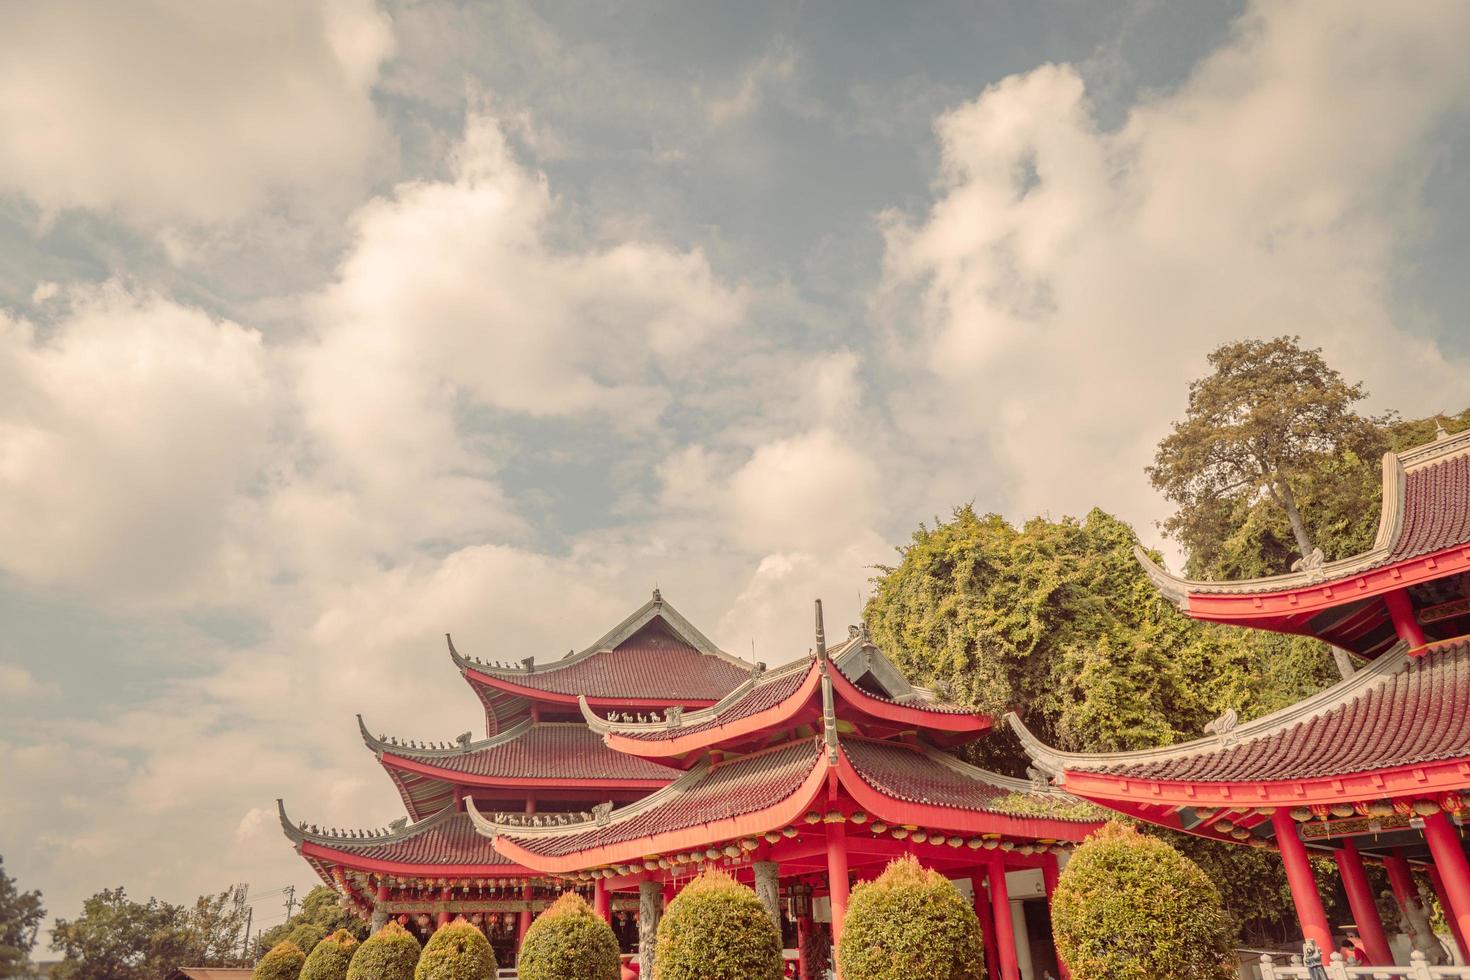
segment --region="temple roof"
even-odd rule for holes
[[[1372,549],[1357,555],[1335,561],[1303,563],[1305,567],[1284,574],[1254,579],[1220,582],[1192,580],[1170,574],[1154,562],[1141,547],[1135,553],[1162,592],[1187,609],[1190,596],[1265,594],[1318,586],[1354,578],[1368,571],[1397,564],[1470,543],[1470,428],[1457,434],[1397,454],[1389,453],[1383,457],[1383,486],[1379,528]]]
[[[1374,774],[1357,795],[1364,797],[1390,796],[1394,787],[1387,775],[1413,769],[1413,788],[1433,789],[1425,770],[1431,763],[1470,760],[1470,637],[1431,644],[1421,656],[1410,657],[1403,645],[1337,685],[1291,707],[1245,724],[1217,723],[1221,734],[1161,749],[1103,754],[1064,753],[1043,745],[1013,714],[1008,718],[1037,765],[1061,777],[1070,789],[1085,774],[1143,783],[1273,783],[1282,781],[1331,780],[1337,793],[1351,798],[1355,791],[1343,781],[1360,774]]]
[[[426,746],[372,735],[359,715],[359,728],[366,745],[376,754],[396,784],[412,817],[433,813],[453,801],[455,787],[512,787],[522,790],[540,787],[560,787],[591,792],[617,788],[652,790],[666,784],[678,774],[662,765],[612,750],[584,724],[577,722],[534,722],[529,718],[490,738],[471,742],[467,732],[454,742]]]
[[[415,823],[399,822],[387,829],[348,831],[339,830],[325,831],[290,822],[282,802],[278,800],[278,811],[283,831],[301,853],[319,863],[339,863],[353,867],[376,870],[407,870],[422,866],[481,868],[493,866],[501,873],[516,869],[514,863],[496,852],[485,838],[477,834],[467,814],[449,807],[430,817]]]
[[[712,707],[691,711],[674,708],[658,713],[631,715],[614,711],[602,718],[583,698],[580,703],[588,728],[603,735],[612,747],[622,752],[664,759],[682,755],[686,764],[700,751],[764,740],[802,724],[815,723],[821,715],[822,677],[828,677],[836,694],[835,713],[871,734],[890,735],[905,730],[922,730],[948,743],[972,740],[990,727],[990,719],[970,709],[941,702],[929,692],[909,686],[860,629],[854,628],[849,640],[840,646],[753,676]]]
[[[472,683],[488,684],[530,697],[549,696],[548,700],[573,701],[580,695],[599,702],[640,704],[657,703],[706,703],[718,701],[748,677],[755,666],[718,649],[655,591],[652,599],[622,623],[585,649],[548,663],[535,663],[526,658],[517,665],[489,663],[459,654],[450,642],[451,656]]]

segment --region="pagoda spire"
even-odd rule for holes
[[[823,617],[822,601],[819,597],[815,602],[815,636],[818,660],[827,661],[827,653]]]

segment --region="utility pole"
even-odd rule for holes
[[[247,920],[245,928],[240,957],[242,964],[249,964],[250,960],[249,948],[250,936],[253,920],[253,906],[247,906]]]
[[[288,922],[293,913],[295,902],[295,889],[294,885],[288,885],[285,890],[285,905]]]

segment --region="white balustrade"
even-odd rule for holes
[[[1470,967],[1458,966],[1430,966],[1421,950],[1412,952],[1410,964],[1399,966],[1379,966],[1347,965],[1340,952],[1333,951],[1329,962],[1322,967],[1329,980],[1470,980]],[[1293,965],[1277,965],[1269,954],[1262,954],[1260,962],[1261,980],[1312,980],[1311,968],[1300,964],[1300,957],[1293,957]]]

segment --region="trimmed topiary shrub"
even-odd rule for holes
[[[300,974],[300,980],[345,980],[354,953],[358,944],[356,937],[345,929],[340,929],[319,942],[307,957]]]
[[[413,980],[421,949],[420,944],[416,937],[397,922],[391,921],[356,948],[346,975],[347,980]]]
[[[415,980],[492,980],[497,973],[496,961],[492,946],[480,930],[462,918],[457,918],[452,922],[437,929],[425,945],[414,973]]]
[[[1062,873],[1051,903],[1056,947],[1075,980],[1214,980],[1232,977],[1230,931],[1216,886],[1195,864],[1166,843],[1115,821],[1104,826],[1078,848]]]
[[[845,980],[967,980],[984,975],[984,960],[981,927],[972,906],[947,879],[935,871],[923,868],[910,854],[893,861],[877,879],[860,884],[852,891],[838,952],[840,971]]]
[[[307,955],[289,939],[279,943],[268,952],[257,964],[252,974],[252,980],[297,980]]]
[[[287,935],[285,941],[291,942],[301,950],[308,953],[314,949],[329,934],[326,928],[314,922],[302,922],[291,930]]]
[[[714,869],[698,876],[671,901],[658,928],[654,980],[780,980],[783,974],[782,945],[778,928],[754,892],[723,872]]]
[[[519,980],[620,980],[619,944],[611,928],[576,892],[567,892],[534,919],[524,938],[517,965]]]

